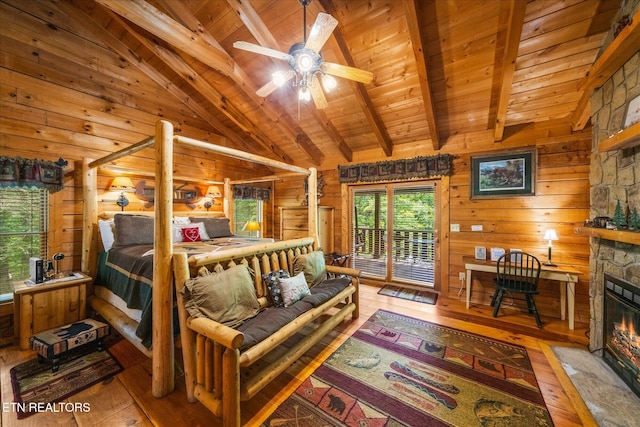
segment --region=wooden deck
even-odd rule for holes
[[[574,331],[569,331],[567,323],[558,319],[543,317],[545,328],[539,331],[532,316],[504,308],[498,318],[492,318],[490,307],[474,305],[468,311],[464,306],[464,301],[440,297],[436,306],[378,295],[376,287],[363,285],[361,291],[361,315],[357,322],[345,322],[303,356],[298,362],[250,401],[243,403],[243,424],[254,426],[259,425],[307,376],[379,308],[392,311],[525,346],[529,353],[539,384],[556,427],[594,425],[584,404],[575,399],[575,391],[567,383],[567,379],[557,361],[547,350],[549,342],[562,342],[572,345],[587,346],[587,324],[577,323]],[[14,413],[2,411],[1,423],[2,427],[22,426],[93,426],[102,425],[119,426],[150,425],[176,427],[185,425],[217,426],[221,423],[198,403],[187,404],[182,375],[177,378],[175,391],[164,399],[154,399],[151,394],[151,362],[124,339],[109,349],[126,369],[112,380],[94,386],[69,398],[69,402],[90,403],[91,411],[83,413],[41,413],[19,421]],[[0,350],[1,402],[10,402],[13,398],[9,374],[10,367],[35,356],[32,351],[19,351],[16,345]],[[181,372],[179,361],[177,372]]]

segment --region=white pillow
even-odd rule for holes
[[[311,294],[305,279],[303,271],[296,276],[289,278],[282,278],[278,279],[278,285],[280,289],[282,299],[285,307],[287,307],[298,301],[304,297]]]
[[[209,240],[210,238],[206,230],[204,223],[200,222],[200,223],[175,224],[172,225],[173,239],[174,243],[184,242],[181,229],[185,228],[189,228],[198,227],[199,231],[200,239],[203,240]]]
[[[182,225],[191,223],[190,218],[188,217],[175,216],[173,219],[173,224],[180,224]]]
[[[114,229],[114,222],[113,218],[108,220],[98,220],[98,224],[103,245],[105,251],[110,250],[113,245],[115,240]]]

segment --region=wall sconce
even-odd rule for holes
[[[205,197],[212,199],[210,200],[205,201],[204,205],[207,210],[207,211],[213,206],[215,206],[220,205],[214,200],[217,198],[222,198],[222,194],[219,187],[215,185],[210,185],[212,186],[209,186],[206,192]]]
[[[121,193],[117,200],[116,199],[116,204],[121,207],[122,212],[125,206],[129,205],[129,201],[124,194],[127,192],[135,192],[135,188],[131,179],[127,177],[116,177],[113,181],[110,188],[111,191],[120,191]]]
[[[242,230],[245,231],[256,231],[256,237],[259,237],[260,227],[260,223],[256,221],[248,221],[245,225]]]
[[[543,265],[547,266],[556,267],[557,265],[552,263],[551,261],[552,257],[552,241],[556,241],[559,240],[555,230],[553,229],[547,229],[545,232],[543,239],[548,240],[548,262]]]

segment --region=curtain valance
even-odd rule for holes
[[[270,193],[271,189],[268,187],[261,187],[242,185],[233,185],[233,195],[234,199],[248,199],[253,200],[264,201],[268,202],[270,199]]]
[[[56,192],[63,189],[63,182],[64,174],[63,167],[69,163],[61,158],[57,162],[33,159],[24,159],[20,157],[11,158],[4,156],[0,156],[0,188],[46,189],[50,192]]]
[[[395,180],[419,178],[427,178],[437,176],[447,176],[452,174],[452,162],[453,156],[449,154],[442,154],[433,156],[421,156],[409,159],[404,159],[342,166],[338,166],[340,183],[370,182],[390,180]]]

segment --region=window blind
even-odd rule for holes
[[[12,299],[12,282],[29,279],[29,257],[47,258],[48,204],[48,191],[40,189],[30,189],[0,188],[0,299]]]

